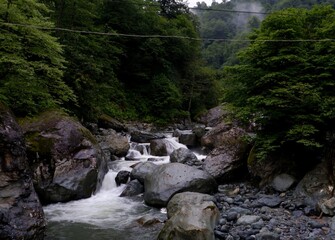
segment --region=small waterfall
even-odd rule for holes
[[[115,180],[115,178],[117,174],[117,172],[113,171],[109,171],[105,176],[100,189],[101,192],[105,191],[109,191],[110,190],[115,189],[117,188]]]
[[[52,204],[44,207],[44,211],[48,222],[47,235],[45,239],[50,240],[64,239],[68,240],[85,239],[100,239],[137,240],[140,232],[146,230],[140,235],[147,240],[155,239],[158,230],[154,228],[150,229],[141,227],[136,221],[144,216],[161,219],[162,222],[167,216],[158,209],[152,208],[144,204],[140,198],[128,198],[119,196],[125,188],[125,184],[117,187],[115,182],[115,178],[118,172],[122,170],[131,170],[130,166],[136,161],[127,161],[121,160],[115,161],[113,167],[105,176],[100,190],[97,194],[85,199],[63,203]]]
[[[144,162],[151,158],[159,160],[152,162],[156,164],[164,164],[169,162],[169,156],[154,156],[150,155],[150,143],[130,143],[130,149],[125,159],[110,162],[110,170],[105,176],[100,191],[96,194],[87,199],[85,199],[63,203],[52,204],[44,207],[44,210],[48,223],[46,240],[64,240],[98,239],[139,240],[150,240],[155,239],[159,231],[159,227],[145,228],[136,223],[138,219],[144,216],[161,219],[162,221],[166,219],[166,213],[165,209],[157,209],[149,207],[143,203],[143,199],[139,197],[131,198],[127,198],[119,197],[126,185],[116,187],[115,178],[118,172],[122,170],[131,171],[131,166],[139,162]],[[179,142],[176,138],[170,136],[164,139],[169,153],[178,148],[188,148]],[[203,158],[199,154],[198,159]]]

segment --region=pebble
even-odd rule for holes
[[[250,225],[254,223],[255,223],[261,219],[259,216],[253,215],[243,215],[245,216],[241,216],[239,219],[238,217],[237,224]]]
[[[235,184],[232,183],[219,186],[220,192],[215,195],[217,202],[221,212],[221,217],[215,229],[215,236],[216,240],[236,240],[240,239],[251,240],[277,240],[281,239],[285,240],[302,239],[324,239],[328,240],[335,239],[335,217],[331,218],[325,216],[320,219],[317,218],[318,214],[312,209],[304,205],[300,200],[294,199],[293,190],[289,190],[285,192],[281,193],[257,188],[248,183],[241,183]]]

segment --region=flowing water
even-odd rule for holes
[[[147,150],[140,151],[136,150],[139,144],[132,144],[130,152],[133,151],[134,156],[138,157],[137,161],[130,161],[120,160],[112,162],[109,172],[105,176],[102,186],[99,192],[89,198],[65,203],[52,204],[45,207],[44,211],[48,222],[46,236],[46,240],[103,240],[107,239],[112,240],[154,240],[163,224],[157,224],[151,227],[143,227],[136,221],[142,217],[156,218],[162,221],[166,220],[166,210],[153,208],[144,204],[143,198],[139,196],[130,198],[118,197],[124,189],[125,185],[117,187],[115,183],[115,177],[120,170],[126,170],[131,171],[130,166],[141,161],[145,161],[150,158],[158,156],[151,156]],[[174,138],[170,138],[171,146],[171,150],[186,146],[176,142]],[[157,164],[163,164],[169,162],[169,157],[159,157],[159,161],[153,163]],[[142,149],[148,149],[148,144],[142,144]],[[199,160],[204,156],[198,155]]]

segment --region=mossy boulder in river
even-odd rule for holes
[[[22,123],[27,144],[27,151],[30,164],[34,172],[34,186],[43,204],[58,202],[64,202],[88,197],[100,187],[104,176],[107,171],[107,164],[101,150],[98,146],[95,137],[84,127],[76,120],[61,112],[55,111],[50,111],[40,115],[36,119],[27,120]]]
[[[195,240],[215,240],[214,229],[220,217],[220,213],[215,203],[215,197],[206,194],[191,192],[184,192],[174,195],[167,205],[168,220],[158,236],[157,240],[165,240],[169,239],[178,240],[190,239]]]
[[[38,240],[44,238],[44,234],[45,224],[43,210],[33,186],[31,173],[28,165],[23,135],[21,130],[14,117],[10,111],[0,103],[0,190],[0,239],[5,240],[15,239]]]

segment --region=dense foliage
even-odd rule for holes
[[[294,8],[280,11],[269,15],[262,23],[261,28],[252,34],[250,46],[240,53],[241,64],[225,68],[225,100],[232,103],[242,119],[254,121],[258,129],[256,147],[259,158],[264,159],[270,153],[279,150],[294,153],[312,151],[320,151],[327,143],[329,136],[333,136],[335,115],[335,84],[334,80],[335,74],[335,42],[329,39],[335,39],[334,25],[335,21],[335,10],[330,6],[317,6],[311,10]]]
[[[50,107],[61,106],[70,101],[75,102],[76,98],[71,89],[63,82],[63,73],[65,60],[62,54],[62,49],[56,38],[51,36],[48,32],[33,28],[8,24],[9,23],[17,23],[35,25],[50,28],[54,25],[43,15],[49,11],[44,5],[32,0],[26,0],[8,1],[0,0],[0,43],[0,101],[7,102],[17,114],[23,116],[29,113],[33,114]]]
[[[330,4],[335,6],[335,0],[247,0],[233,0],[227,1],[226,0],[213,2],[210,7],[203,3],[199,3],[198,6],[199,10],[196,10],[197,16],[199,17],[200,33],[203,38],[216,39],[222,39],[221,41],[209,40],[204,42],[202,48],[203,57],[206,63],[213,68],[218,69],[239,63],[237,56],[237,52],[248,45],[248,42],[244,41],[248,33],[254,29],[259,28],[261,21],[268,16],[268,13],[291,7],[302,8],[310,8],[316,4]]]
[[[86,120],[94,120],[98,115],[105,113],[115,117],[150,120],[161,119],[165,121],[187,117],[217,103],[211,96],[216,96],[215,79],[210,76],[202,74],[203,70],[200,54],[200,43],[191,38],[198,38],[195,17],[180,0],[124,0],[120,1],[98,0],[0,0],[1,45],[0,74],[0,100],[5,102],[19,115],[35,114],[48,108],[62,107]],[[207,83],[206,90],[196,85]],[[204,101],[195,101],[194,98],[200,96]],[[202,81],[198,81],[197,76],[202,77]],[[153,37],[144,37],[148,35],[156,35]],[[163,37],[154,37],[159,34]]]

